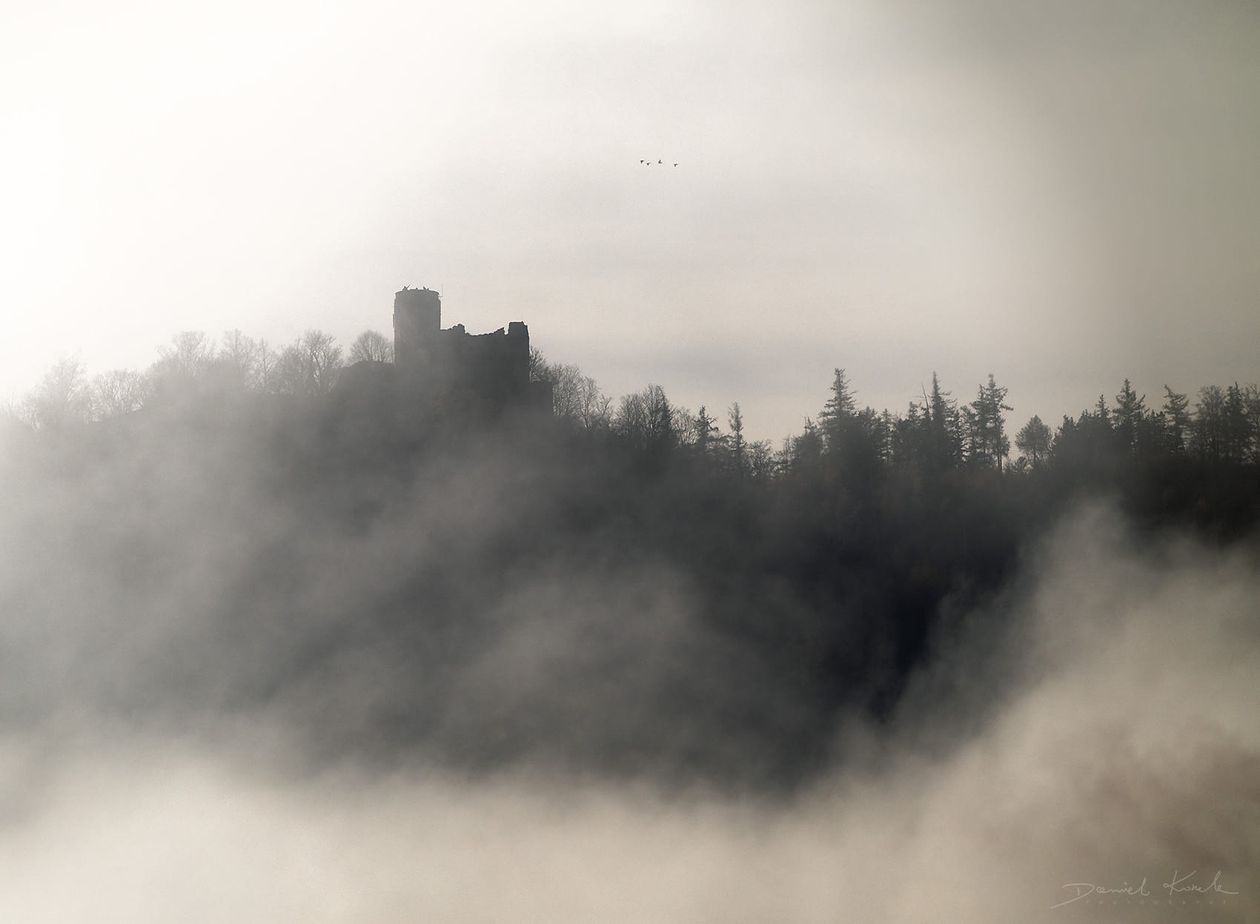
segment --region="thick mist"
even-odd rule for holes
[[[67,726],[64,711],[97,708],[73,697],[97,694],[106,668],[66,690],[59,720],[9,725],[4,744],[5,831],[0,838],[0,910],[11,920],[258,921],[736,920],[1035,921],[1249,920],[1257,911],[1254,870],[1260,867],[1260,736],[1255,722],[1260,645],[1254,555],[1222,555],[1183,541],[1136,553],[1113,513],[1089,509],[1073,517],[1033,555],[1002,612],[1012,623],[999,644],[973,637],[989,632],[980,614],[941,658],[892,727],[836,729],[852,739],[850,757],[790,796],[723,794],[646,775],[628,783],[516,766],[472,777],[418,762],[389,768],[353,757],[300,770],[287,754],[284,711],[153,729],[126,717]],[[460,669],[459,701],[432,705],[466,734],[481,735],[512,690],[529,701],[538,721],[620,725],[637,717],[590,680],[599,623],[625,617],[613,585],[605,595],[554,588],[542,612],[502,628],[487,656]],[[146,638],[99,653],[119,687],[160,684],[151,657],[164,631],[188,639],[187,612],[144,622]],[[344,663],[338,688],[308,704],[335,727],[400,679],[371,665]],[[686,600],[661,591],[663,633],[617,634],[621,655],[649,674],[688,621]],[[1146,878],[1149,896],[1054,905],[1081,893],[1080,882],[1114,888]],[[1218,883],[1222,892],[1168,892],[1175,871],[1196,873],[1181,885]],[[266,652],[249,668],[215,662],[229,676],[265,671]],[[564,707],[546,697],[569,678]],[[171,677],[171,697],[187,697],[183,678]]]
[[[760,728],[791,721],[791,702],[768,697],[752,653],[706,632],[692,618],[694,588],[665,559],[595,525],[584,536],[566,526],[563,496],[581,491],[581,473],[541,448],[513,456],[520,433],[447,433],[440,448],[396,457],[361,459],[356,433],[328,440],[320,410],[285,408],[273,417],[267,408],[220,409],[221,418],[176,408],[73,434],[34,436],[8,453],[3,526],[4,720],[14,727],[119,725],[157,734],[216,735],[225,724],[273,722],[308,761],[451,762],[473,771],[536,758],[603,770],[656,771],[637,751],[650,738],[670,767],[684,772],[696,750],[712,765],[742,749],[755,762]],[[724,740],[702,731],[710,709],[734,710],[754,724]]]
[[[1108,504],[1086,505],[1020,544],[1015,565],[983,592],[950,591],[945,618],[913,661],[890,656],[893,617],[850,551],[840,557],[853,582],[825,600],[768,569],[754,580],[726,563],[775,525],[752,517],[726,548],[704,531],[672,535],[695,515],[661,472],[637,484],[614,460],[582,457],[561,430],[445,423],[408,431],[329,403],[223,400],[161,404],[100,426],[5,433],[0,521],[0,709],[0,910],[6,920],[607,921],[1248,920],[1256,914],[1260,844],[1260,632],[1255,544],[1207,545],[1185,533],[1136,530]],[[1082,884],[1148,893],[1101,897]]]

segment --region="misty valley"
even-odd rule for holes
[[[1260,5],[1259,0],[636,0],[316,0],[0,2],[0,924],[1257,924],[1260,920]]]
[[[977,885],[954,896],[955,919],[1103,920],[1079,884],[1122,882],[1130,869],[1202,868],[1229,887],[1196,919],[1242,921],[1255,910],[1260,763],[1255,681],[1260,663],[1255,532],[1260,506],[1260,391],[1233,384],[1149,403],[1129,385],[1053,429],[1034,418],[1011,435],[1004,390],[990,375],[971,401],[953,398],[939,381],[903,413],[860,408],[844,370],[822,385],[817,416],[779,447],[746,437],[738,403],[721,414],[675,406],[657,384],[611,401],[591,378],[532,349],[524,323],[489,336],[441,329],[437,293],[404,289],[395,302],[395,340],[368,331],[344,355],[331,336],[311,330],[279,353],[243,335],[179,334],[151,370],[89,376],[72,360],[57,365],[7,420],[3,437],[2,720],[9,858],[28,884],[58,865],[39,852],[45,826],[76,842],[135,824],[133,869],[166,868],[153,852],[209,850],[238,882],[236,828],[277,852],[334,850],[344,837],[389,888],[347,900],[352,911],[310,911],[300,868],[284,868],[280,918],[392,920],[392,907],[436,909],[427,919],[677,919],[729,878],[734,919],[843,920],[919,920],[952,875]],[[688,848],[703,857],[693,879],[662,890],[642,883]],[[516,916],[468,895],[500,881],[532,911]],[[787,881],[802,903],[748,894],[758,876]],[[518,862],[554,886],[518,896]],[[397,867],[413,851],[449,888]],[[203,898],[206,921],[230,918],[230,900]],[[1109,920],[1145,920],[1146,906],[1108,907]],[[649,894],[641,907],[616,903],[617,890]],[[909,887],[891,855],[932,886]],[[587,896],[573,876],[605,884]],[[233,820],[206,830],[203,812]],[[901,876],[895,895],[875,883]]]

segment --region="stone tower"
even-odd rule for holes
[[[395,294],[393,318],[394,332],[395,362],[401,368],[415,368],[423,366],[431,362],[436,351],[441,324],[441,308],[439,294],[426,288],[416,289],[405,288]]]

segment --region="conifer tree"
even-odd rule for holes
[[[931,394],[925,397],[925,413],[923,419],[925,425],[924,460],[929,471],[941,472],[956,467],[961,460],[963,443],[962,422],[956,403],[950,398],[950,393],[942,389],[937,374],[933,371]]]
[[[1005,434],[1004,410],[1013,410],[1005,402],[1006,388],[996,385],[994,376],[990,373],[987,384],[980,386],[977,397],[965,410],[969,433],[969,447],[972,461],[981,466],[1000,468],[1004,459],[1009,455],[1009,440]]]
[[[831,388],[831,394],[819,416],[819,427],[827,452],[838,452],[844,436],[856,413],[856,407],[854,397],[844,369],[836,367]]]
[[[1129,379],[1125,378],[1120,392],[1116,397],[1116,405],[1112,411],[1112,419],[1120,448],[1132,454],[1138,452],[1140,439],[1143,433],[1146,414],[1145,403],[1145,395],[1139,396],[1133,388]]]
[[[694,443],[697,454],[703,458],[707,458],[713,451],[713,447],[718,438],[719,429],[715,421],[708,413],[705,405],[701,405],[696,415],[695,422],[695,438]]]
[[[728,424],[730,432],[728,437],[730,454],[732,466],[736,474],[742,477],[747,469],[746,442],[743,433],[744,427],[741,409],[739,403],[735,401],[728,410]]]
[[[1189,400],[1186,394],[1174,392],[1169,385],[1164,384],[1165,398],[1162,413],[1163,433],[1164,437],[1163,444],[1166,450],[1176,455],[1181,455],[1186,451],[1187,439],[1193,421],[1189,410]]]

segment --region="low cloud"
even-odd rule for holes
[[[1254,550],[1223,552],[1180,539],[1138,549],[1114,514],[1091,508],[1072,518],[1033,555],[1006,599],[967,621],[892,726],[843,730],[847,759],[795,794],[742,794],[663,783],[650,775],[620,782],[519,763],[475,777],[420,761],[392,766],[346,759],[297,772],[276,717],[251,715],[210,735],[52,727],[9,734],[2,750],[6,823],[0,838],[0,918],[24,921],[626,921],[1246,921],[1260,911],[1260,732],[1255,723],[1260,647]],[[528,620],[505,631],[455,685],[475,725],[494,715],[493,703],[518,689],[539,716],[560,716],[548,698],[584,696],[563,679],[590,675],[581,588],[535,609],[557,614],[554,622]],[[593,708],[571,719],[619,722],[618,703],[596,690]],[[1143,890],[1150,895],[1090,895],[1052,909],[1092,885]],[[1170,892],[1175,873],[1191,884],[1211,890]],[[630,635],[618,642],[637,653],[643,641]]]

